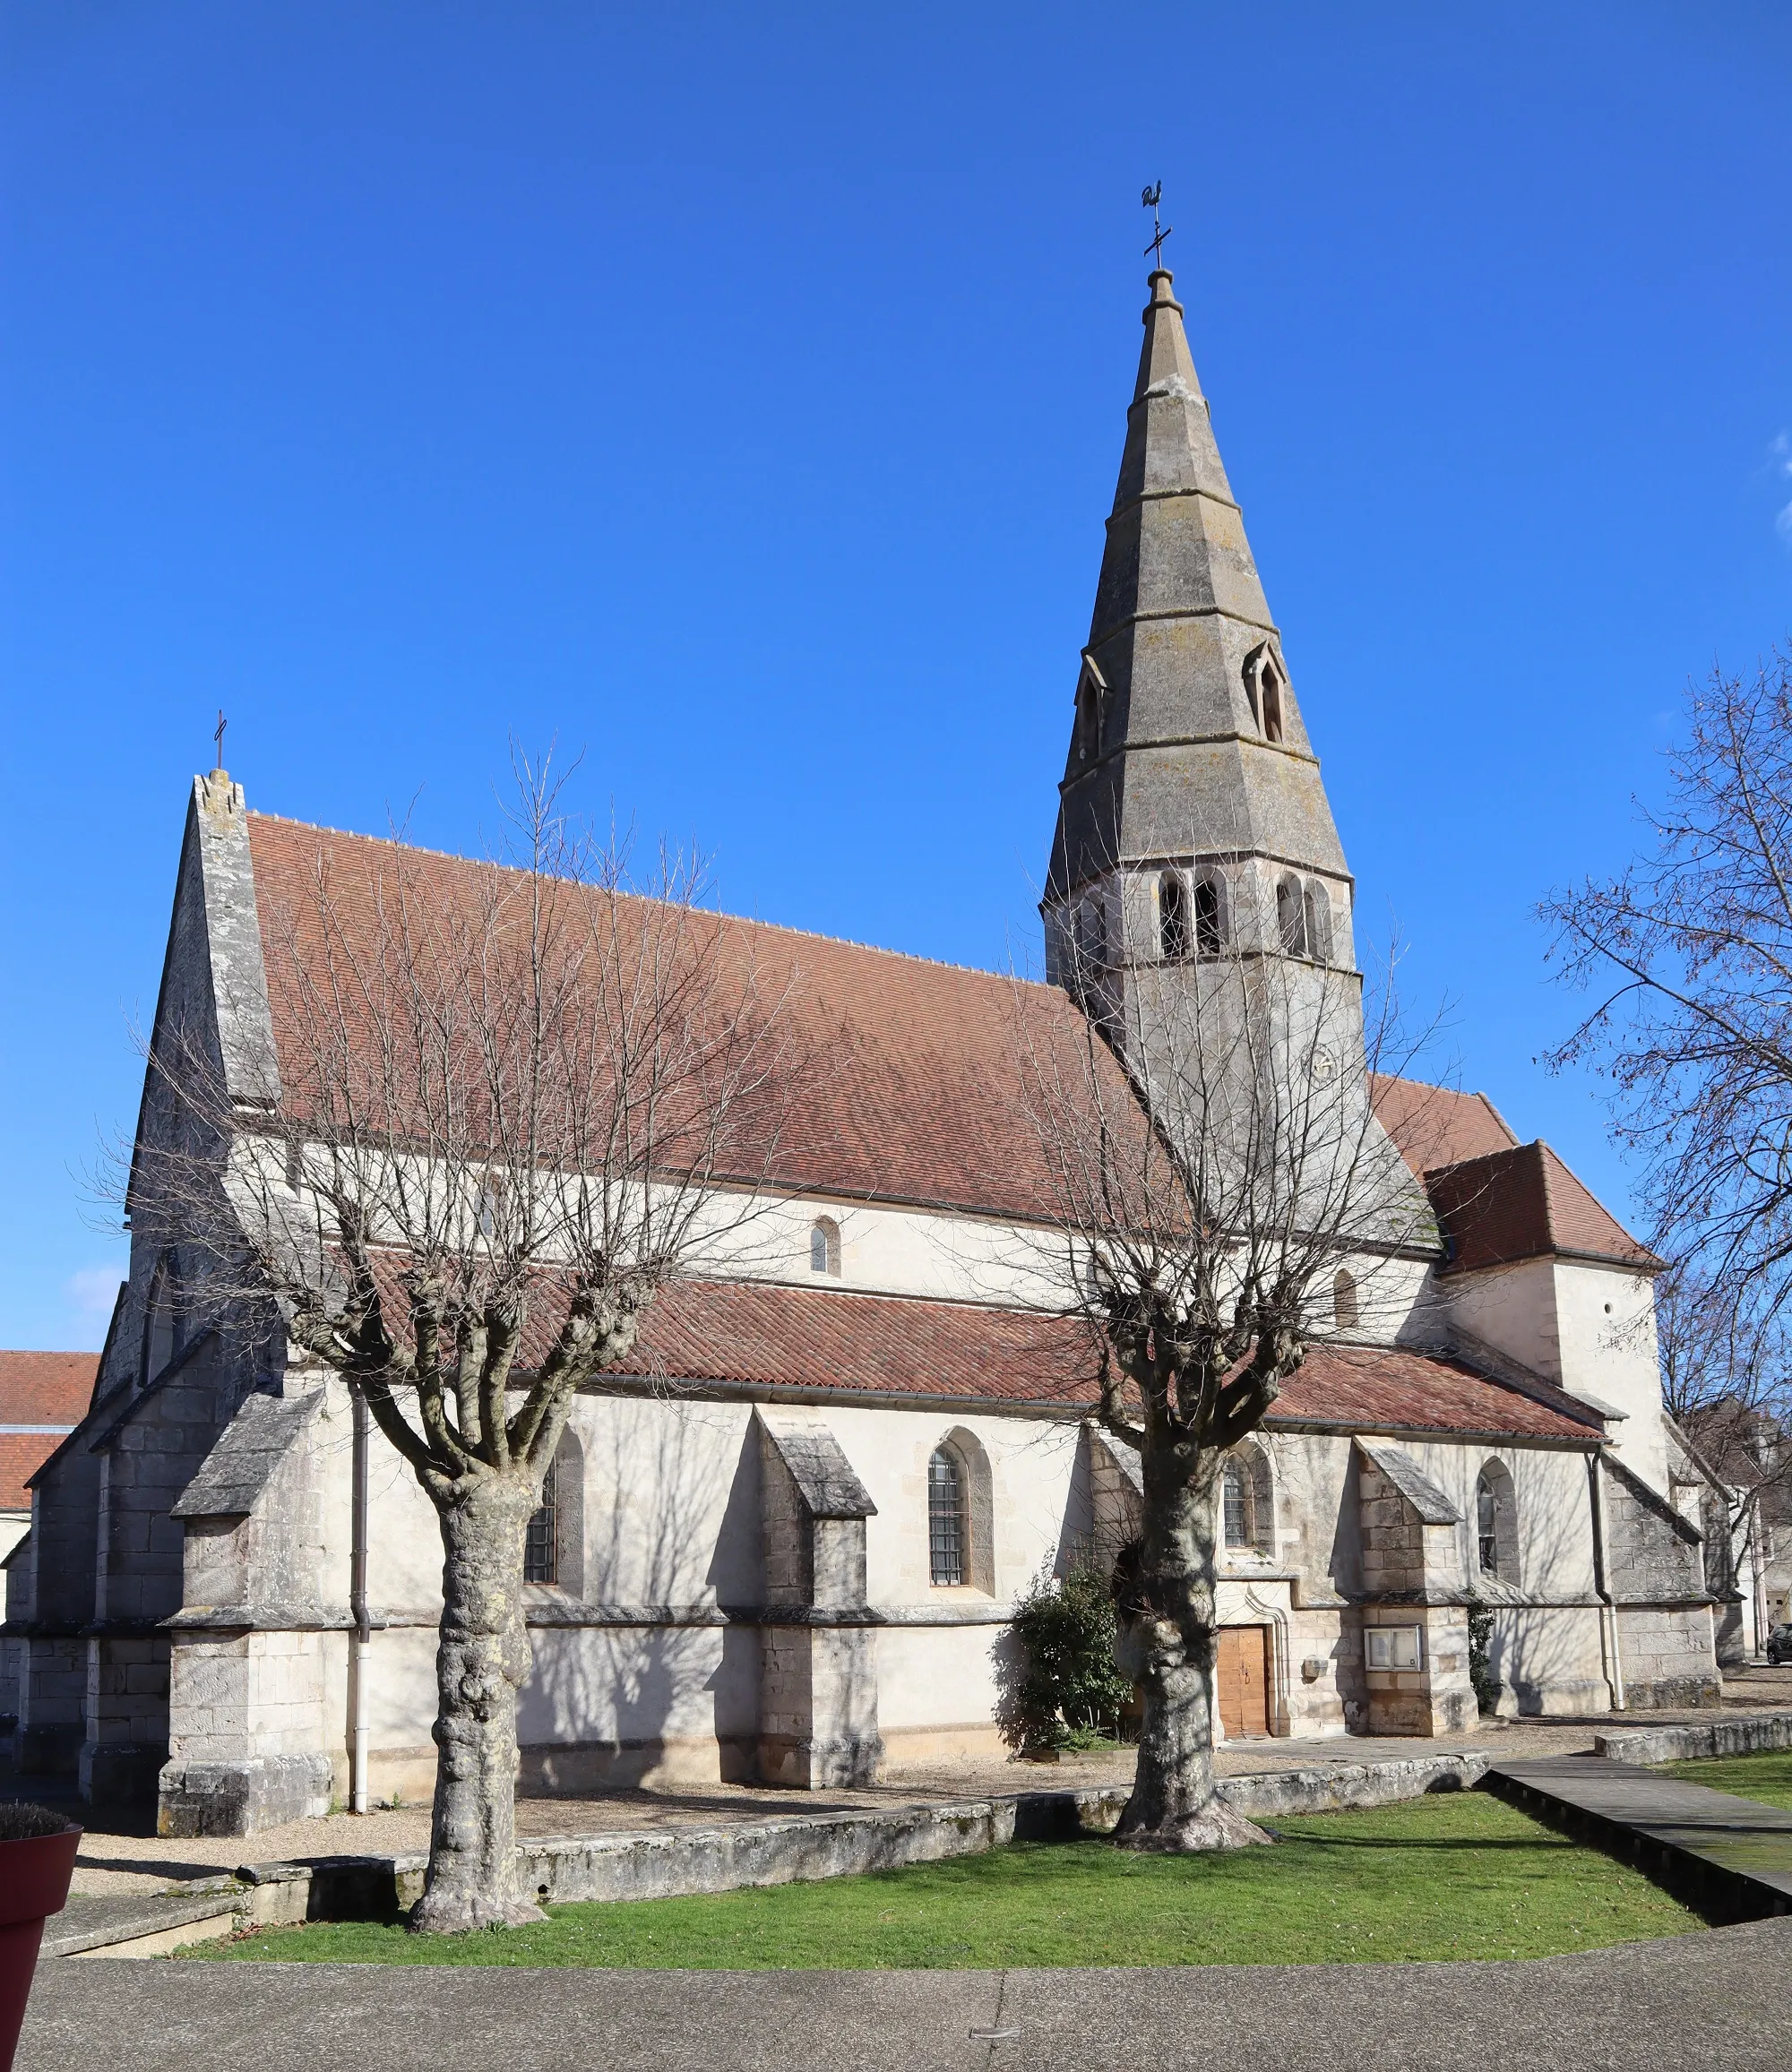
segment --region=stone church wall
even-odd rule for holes
[[[1615,1603],[1626,1702],[1631,1708],[1673,1707],[1719,1702],[1721,1689],[1716,1668],[1710,1602],[1705,1587],[1702,1543],[1697,1529],[1682,1517],[1668,1500],[1614,1461],[1601,1470],[1608,1536],[1607,1555],[1608,1584]]]

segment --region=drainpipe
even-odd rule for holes
[[[355,1814],[367,1813],[367,1724],[371,1630],[366,1591],[369,1428],[369,1412],[360,1389],[352,1388],[351,1554],[350,1607],[354,1623],[352,1678],[353,1692],[350,1738],[350,1806]]]
[[[1596,1593],[1600,1600],[1600,1624],[1604,1670],[1614,1711],[1624,1712],[1627,1707],[1615,1605],[1607,1585],[1606,1558],[1607,1534],[1604,1489],[1599,1466],[1600,1454],[1593,1449],[1586,1455],[1591,1513]]]

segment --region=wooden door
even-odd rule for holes
[[[1268,1698],[1269,1629],[1262,1626],[1226,1627],[1219,1631],[1216,1664],[1217,1694],[1221,1725],[1226,1735],[1267,1735],[1269,1729]]]

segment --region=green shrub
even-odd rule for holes
[[[1491,1667],[1491,1646],[1494,1622],[1491,1610],[1487,1605],[1471,1599],[1467,1607],[1470,1682],[1477,1697],[1479,1713],[1488,1716],[1495,1713],[1502,1688],[1500,1679]]]
[[[1115,1664],[1116,1616],[1107,1578],[1091,1560],[1079,1557],[1061,1578],[1043,1570],[1016,1606],[1006,1654],[997,1719],[1005,1741],[1021,1751],[1085,1749],[1118,1739],[1121,1715],[1132,1689]]]

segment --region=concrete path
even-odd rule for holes
[[[267,2072],[488,2072],[495,2064],[552,2072],[1124,2072],[1217,2063],[1234,2072],[1435,2072],[1439,2067],[1492,2064],[1511,2072],[1782,2072],[1792,2060],[1792,1921],[1763,1922],[1533,1962],[1126,1971],[661,1973],[54,1960],[41,1967],[18,2059],[18,2072],[188,2072],[195,2065],[249,2065]]]
[[[1683,1890],[1689,1887],[1710,1916],[1748,1919],[1792,1911],[1792,1811],[1624,1763],[1584,1756],[1496,1761],[1488,1771],[1488,1784],[1503,1796],[1557,1823],[1578,1827],[1603,1846],[1660,1870]]]

